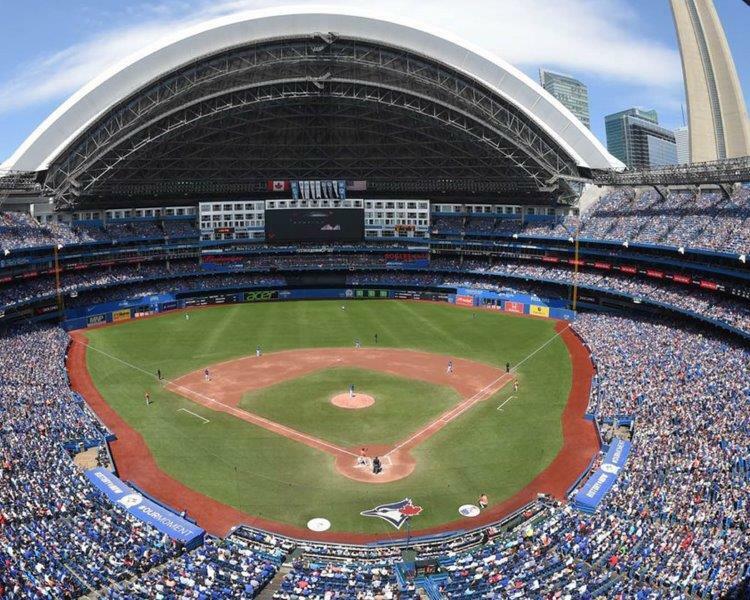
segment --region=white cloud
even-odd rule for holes
[[[623,0],[476,0],[463,4],[454,0],[432,0],[422,3],[423,10],[416,14],[414,0],[382,0],[376,5],[379,12],[420,20],[455,34],[494,53],[519,67],[546,66],[635,85],[676,89],[681,82],[680,60],[676,50],[638,36],[637,17]],[[271,7],[279,4],[270,0],[167,0],[131,5],[127,15],[130,25],[101,33],[70,47],[26,65],[0,83],[0,114],[45,102],[60,101],[113,64],[146,45],[203,20],[243,10]],[[363,0],[329,0],[326,5],[346,7],[370,7],[373,3]],[[318,3],[301,0],[300,5]]]

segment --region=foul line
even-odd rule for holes
[[[498,406],[497,409],[498,411],[502,410],[502,407],[514,398],[516,397],[515,395],[511,395],[510,397],[506,399],[503,403]]]
[[[505,373],[481,389],[471,397],[465,400],[455,407],[445,413],[425,427],[421,429],[404,441],[398,444],[385,455],[385,457],[409,444],[416,439],[435,428],[438,430],[468,410],[480,401],[486,399],[504,386],[506,382],[502,380],[517,371],[518,367],[523,364],[547,346],[566,331],[572,325],[568,324],[566,326],[511,368],[508,373]],[[498,390],[487,392],[488,389],[496,385],[498,382],[502,382]],[[508,403],[510,398],[502,404]]]
[[[177,410],[179,411],[177,412],[182,411],[188,413],[204,421],[204,424],[210,422],[209,420],[189,410],[184,408],[181,408]]]
[[[407,445],[427,432],[439,425],[438,430],[465,412],[475,404],[487,398],[499,390],[489,390],[500,382],[500,390],[505,384],[505,379],[509,377],[508,372],[503,374],[482,388],[472,396],[466,399],[408,438],[395,446],[385,455],[386,457]]]
[[[313,446],[317,446],[317,449],[327,448],[337,453],[343,453],[355,457],[359,456],[355,453],[293,429],[255,414],[240,410],[216,400],[202,393],[177,383],[171,380],[163,380],[166,384],[190,394],[200,397],[205,401],[222,407],[222,411],[233,415],[241,419],[255,424],[275,433],[282,431],[290,435],[286,437],[295,437],[306,440]],[[148,375],[158,380],[156,375],[140,367],[86,343],[79,342],[74,339],[73,341],[102,354],[128,367]]]
[[[558,337],[561,335],[571,327],[571,325],[569,322],[565,327],[558,332],[543,344],[518,363],[513,367],[512,366],[511,371],[516,371],[518,367],[524,363],[543,349]]]

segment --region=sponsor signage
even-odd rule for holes
[[[244,302],[258,302],[269,301],[278,299],[279,295],[278,290],[262,290],[258,291],[249,291],[244,293]]]
[[[520,314],[524,314],[524,304],[520,302],[508,300],[504,302],[503,306],[503,310],[507,312],[515,313]]]
[[[529,304],[529,314],[536,316],[549,317],[549,307],[533,304]]]
[[[609,263],[599,262],[595,262],[594,265],[596,268],[610,270],[612,267]]]
[[[388,298],[388,290],[363,289],[354,290],[354,298]]]
[[[690,284],[692,280],[689,276],[679,275],[676,274],[672,276],[673,281],[680,282],[678,283]]]
[[[543,256],[542,259],[543,262],[557,263],[560,262],[559,258],[550,256]]]
[[[126,321],[131,319],[131,313],[130,309],[122,309],[117,311],[112,312],[112,321],[116,323]]]
[[[575,496],[574,503],[576,507],[586,512],[593,512],[604,497],[614,485],[620,472],[624,466],[631,448],[631,442],[616,437],[611,443],[600,467],[591,475],[582,488]]]
[[[188,545],[200,543],[205,533],[203,529],[143,496],[104,468],[97,467],[84,472],[89,481],[113,503],[119,506],[135,517],[174,539]]]
[[[637,271],[636,267],[628,266],[620,266],[620,271],[623,272],[631,274],[635,274],[638,272]]]
[[[469,295],[456,295],[455,304],[461,306],[474,306],[474,297]]]
[[[716,283],[708,281],[702,280],[700,282],[700,287],[703,288],[708,289],[715,290],[719,287]]]
[[[654,270],[647,270],[646,273],[649,277],[655,278],[662,279],[664,278],[664,274],[662,271]]]
[[[95,326],[101,324],[106,323],[106,314],[98,314],[87,317],[87,327]]]

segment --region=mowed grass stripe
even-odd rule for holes
[[[486,491],[492,502],[500,502],[526,485],[556,455],[562,443],[560,417],[570,385],[570,364],[565,346],[558,337],[519,369],[521,384],[518,396],[500,412],[495,408],[507,395],[506,390],[472,408],[415,450],[418,465],[411,477],[394,483],[374,486],[358,483],[337,474],[332,457],[232,417],[210,411],[163,389],[155,379],[89,349],[87,358],[92,377],[108,403],[143,436],[161,469],[190,487],[248,513],[303,527],[309,517],[322,516],[331,519],[335,531],[392,533],[385,522],[361,517],[358,512],[379,503],[411,496],[426,508],[414,528],[428,527],[458,518],[457,507]],[[481,361],[503,367],[506,361],[518,362],[555,335],[553,321],[518,318],[479,310],[474,319],[471,311],[446,305],[407,303],[374,300],[345,302],[346,310],[341,310],[342,301],[289,302],[227,306],[190,312],[189,322],[180,312],[88,332],[90,344],[155,374],[157,367],[170,379],[210,364],[252,354],[259,343],[267,352],[302,347],[350,347],[357,336],[365,346],[373,345],[372,335],[378,332],[381,346],[405,347]],[[212,421],[206,424],[177,410],[183,406]],[[155,402],[147,409],[142,396],[149,390]],[[424,325],[424,320],[444,332],[444,336]],[[466,345],[452,342],[460,337]]]

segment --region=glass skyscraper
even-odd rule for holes
[[[586,85],[571,76],[549,71],[544,69],[540,69],[539,74],[540,83],[545,90],[558,100],[576,116],[586,127],[590,129],[590,120],[588,90]]]
[[[657,111],[632,108],[605,116],[605,126],[608,151],[622,161],[630,168],[637,169],[677,164],[677,151],[674,132],[659,125]]]

